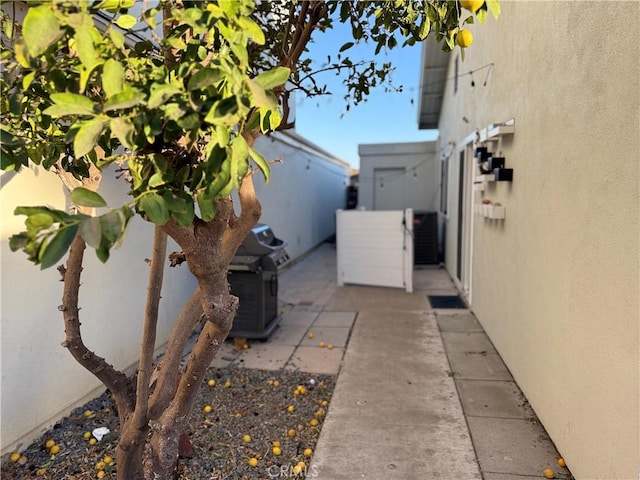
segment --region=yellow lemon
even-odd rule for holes
[[[103,478],[104,478],[105,474],[106,473],[102,470],[101,470],[97,472],[96,477],[100,479]]]
[[[273,382],[273,386],[276,387],[277,387],[281,384],[280,383],[278,380],[274,380]]]
[[[95,467],[97,471],[98,470],[104,470],[106,467],[106,465],[104,461],[101,461],[97,463]]]
[[[311,332],[309,332],[307,336],[309,339],[313,339],[314,338],[314,334]]]
[[[464,8],[474,13],[484,4],[484,0],[460,0],[460,5]]]
[[[473,42],[473,34],[468,30],[464,29],[459,31],[456,37],[456,44],[462,48],[466,48],[470,46]]]
[[[54,455],[60,452],[60,448],[58,445],[54,445],[49,449],[49,453],[53,455]]]
[[[311,457],[313,454],[313,450],[309,448],[308,448],[304,450],[303,455],[307,457]]]
[[[89,441],[89,445],[95,445],[97,442],[98,441],[94,438],[91,438]]]
[[[203,409],[204,413],[206,413],[207,414],[212,412],[212,407],[210,405],[206,405]]]
[[[325,344],[325,343],[321,341],[319,344],[320,349],[321,348],[324,348]]]
[[[207,385],[210,387],[214,387],[216,383],[216,381],[212,379],[210,379],[209,381],[208,379]]]
[[[555,478],[555,472],[551,469],[546,469],[542,472],[545,477],[546,478],[551,479]]]
[[[256,467],[258,464],[258,460],[255,458],[250,458],[248,461],[249,466],[252,467]]]
[[[287,407],[287,411],[290,413],[293,413],[295,411],[295,407],[292,405],[291,405]]]
[[[561,467],[566,467],[566,464],[563,458],[561,456],[559,459],[558,457],[557,464]]]
[[[89,431],[83,433],[83,438],[86,439],[90,439],[91,437],[91,432],[87,432]]]
[[[251,441],[251,437],[249,435],[245,435],[242,437],[242,441],[245,443],[250,443]]]
[[[318,420],[314,418],[315,419],[311,419],[309,423],[310,425],[315,427],[316,426],[319,424]]]
[[[324,407],[328,406],[328,401],[324,400],[320,402],[320,405]]]
[[[334,345],[332,344],[328,344],[327,347],[330,351],[331,350],[334,348]]]
[[[272,442],[273,447],[281,447],[281,442],[277,441],[273,441],[273,444]]]
[[[36,476],[44,476],[46,474],[47,470],[43,468],[41,468],[36,471]]]
[[[103,462],[107,465],[109,465],[113,463],[113,458],[110,456],[106,456],[103,458]]]
[[[294,437],[295,437],[297,433],[295,429],[289,429],[287,433],[289,437],[293,438]]]
[[[283,453],[282,452],[280,447],[273,447],[272,450],[273,455],[278,456],[279,456]]]
[[[20,459],[21,455],[22,454],[15,452],[17,453],[12,453],[10,457],[10,461],[14,463],[18,461]]]
[[[45,448],[49,449],[55,445],[55,441],[51,439],[50,439],[45,442]]]
[[[92,410],[86,410],[85,412],[84,410],[83,416],[87,418],[91,417],[94,413]]]
[[[227,388],[231,387],[232,383],[231,385],[231,381],[227,380],[224,385]]]

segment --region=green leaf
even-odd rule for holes
[[[96,52],[94,47],[92,29],[94,28],[91,23],[84,22],[76,31],[75,37],[75,48],[82,64],[90,71],[96,63]]]
[[[56,264],[67,252],[75,236],[78,229],[78,225],[72,225],[62,228],[57,231],[49,242],[40,249],[39,256],[41,269],[46,269]]]
[[[186,211],[183,213],[174,211],[173,216],[180,224],[184,226],[188,226],[192,225],[194,218],[195,218],[194,205],[192,201],[186,202]]]
[[[248,170],[249,164],[248,165],[249,147],[243,136],[237,136],[233,141],[231,145],[232,150],[231,161],[231,178],[233,181],[234,186],[239,186],[241,182]]]
[[[123,231],[124,224],[120,214],[117,210],[113,210],[97,218],[99,218],[102,235],[103,240],[101,246],[106,242],[109,247],[119,238]]]
[[[187,213],[187,205],[188,201],[184,197],[178,196],[169,191],[166,191],[163,196],[164,199],[169,209],[173,213]]]
[[[95,115],[95,105],[88,97],[73,93],[53,93],[50,97],[54,104],[43,111],[44,114],[52,116],[75,115]]]
[[[125,72],[123,65],[118,61],[113,59],[109,59],[105,63],[103,67],[102,86],[108,98],[120,93],[123,89]]]
[[[119,140],[122,145],[131,150],[135,150],[135,127],[129,118],[125,117],[115,117],[110,120],[110,128],[113,135]]]
[[[123,14],[125,15],[122,15],[117,19],[115,23],[121,28],[125,30],[131,29],[134,25],[135,26],[138,22],[137,18],[133,16],[128,14]]]
[[[50,216],[57,222],[63,221],[72,217],[64,211],[54,210],[48,207],[40,206],[21,206],[14,209],[14,215],[24,215],[29,216],[38,214],[42,213]]]
[[[82,124],[75,135],[74,142],[74,151],[76,158],[80,158],[93,150],[97,143],[99,138],[105,127],[105,121],[101,118],[94,118]]]
[[[206,191],[200,191],[197,196],[197,200],[200,212],[201,219],[206,222],[213,220],[215,218],[216,210],[216,205],[214,199],[214,197],[209,195]]]
[[[29,53],[32,57],[36,57],[45,52],[47,48],[59,39],[63,34],[52,8],[51,3],[29,8],[28,9],[23,24],[23,37]]]
[[[252,79],[248,79],[248,83],[253,97],[254,103],[257,107],[266,107],[272,109],[276,109],[278,106],[277,101],[275,97],[271,92],[267,92],[259,83]]]
[[[418,36],[420,40],[424,40],[429,34],[431,26],[431,23],[428,17],[429,16],[424,15],[423,20],[419,27],[418,32]]]
[[[125,42],[125,38],[123,34],[115,28],[109,27],[108,29],[108,33],[109,37],[113,43],[118,49],[122,49],[124,46]]]
[[[289,77],[291,72],[289,68],[285,67],[276,67],[276,68],[269,70],[258,75],[254,80],[265,89],[270,89],[283,84],[287,81]]]
[[[265,41],[265,36],[262,30],[257,23],[247,17],[239,17],[238,22],[247,35],[258,45],[264,45],[266,40]]]
[[[501,12],[501,8],[499,0],[486,0],[487,7],[490,12],[491,12],[495,19],[499,18]]]
[[[339,52],[342,52],[347,50],[354,46],[354,42],[348,42],[344,44],[343,44],[341,48],[340,47]]]
[[[148,101],[148,107],[151,109],[157,108],[164,103],[171,97],[176,94],[181,93],[181,90],[173,85],[165,84],[153,84],[151,87],[151,92]]]
[[[105,102],[104,107],[104,112],[113,111],[113,110],[130,108],[144,103],[144,95],[142,92],[135,90],[127,90],[114,95]]]
[[[249,154],[251,158],[256,164],[259,168],[263,174],[265,179],[265,183],[268,183],[270,179],[270,167],[268,163],[262,155],[258,152],[252,148],[249,148]]]
[[[205,122],[218,125],[231,125],[237,122],[234,116],[238,110],[238,105],[236,97],[230,97],[215,102],[210,110],[204,119]]]
[[[187,89],[190,91],[205,88],[218,82],[223,79],[223,73],[220,69],[216,68],[203,68],[193,75],[190,79],[188,83]]]
[[[30,230],[37,230],[49,228],[53,224],[53,220],[52,216],[46,213],[39,213],[30,216],[26,219],[25,223],[29,231]]]
[[[155,193],[150,193],[140,197],[139,205],[148,217],[150,221],[157,225],[163,225],[170,219],[170,213],[166,203],[162,197]]]
[[[24,249],[28,243],[30,237],[24,232],[18,234],[12,235],[9,240],[10,250],[14,252],[20,250]]]
[[[102,240],[102,235],[101,222],[99,217],[90,217],[80,223],[79,229],[79,233],[87,245],[95,249],[99,248]]]
[[[83,187],[78,187],[73,189],[70,194],[71,200],[75,205],[95,208],[100,207],[106,207],[107,203],[98,193]]]

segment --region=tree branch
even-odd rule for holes
[[[136,404],[133,416],[133,426],[140,430],[145,430],[148,425],[148,412],[150,383],[155,345],[159,305],[163,281],[164,263],[167,246],[167,234],[156,225],[154,232],[151,262],[149,276],[145,317],[142,337],[141,354],[138,371],[136,394]]]
[[[82,366],[99,379],[115,396],[118,408],[118,413],[122,421],[133,409],[133,386],[131,380],[123,373],[117,370],[103,358],[98,356],[87,348],[82,339],[80,327],[78,301],[83,258],[86,245],[80,236],[76,235],[70,248],[64,280],[64,290],[62,302],[59,308],[63,313],[66,336],[65,340],[62,344]]]

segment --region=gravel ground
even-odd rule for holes
[[[335,376],[317,375],[293,371],[265,371],[230,367],[223,369],[210,369],[206,380],[215,380],[215,386],[211,387],[205,381],[200,390],[188,429],[194,451],[193,457],[180,459],[176,480],[252,480],[281,478],[304,478],[310,461],[310,455],[315,447],[335,384]],[[1,479],[92,479],[97,478],[116,479],[115,448],[119,428],[114,403],[107,392],[75,410],[22,452],[23,457],[16,462],[11,462],[8,455],[2,459]],[[111,433],[92,445],[83,435],[99,427],[107,427]],[[53,440],[61,450],[53,456],[45,446],[48,440]],[[275,455],[272,442],[280,442],[281,455]],[[253,457],[258,464],[254,467],[248,463]],[[205,406],[212,406],[211,413],[205,413]],[[102,460],[108,462],[114,460],[109,465],[98,465]],[[304,390],[301,394],[299,386],[303,386]]]

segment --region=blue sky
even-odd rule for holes
[[[329,91],[334,92],[333,96],[322,96],[309,99],[299,94],[296,99],[296,132],[359,169],[358,144],[406,142],[434,140],[437,135],[435,131],[417,130],[418,87],[420,80],[420,66],[421,46],[417,44],[412,47],[397,47],[390,51],[382,50],[378,56],[380,63],[390,61],[395,68],[392,76],[395,84],[404,86],[402,93],[385,93],[383,87],[372,90],[367,102],[352,108],[346,113],[343,97],[345,90],[340,84],[340,78],[333,73],[328,73],[321,79],[327,83]],[[310,57],[320,63],[326,60],[327,54],[335,54],[344,43],[351,40],[350,30],[337,22],[333,29],[317,36],[315,43],[310,46]],[[345,52],[354,61],[372,58],[376,45],[357,45]]]

